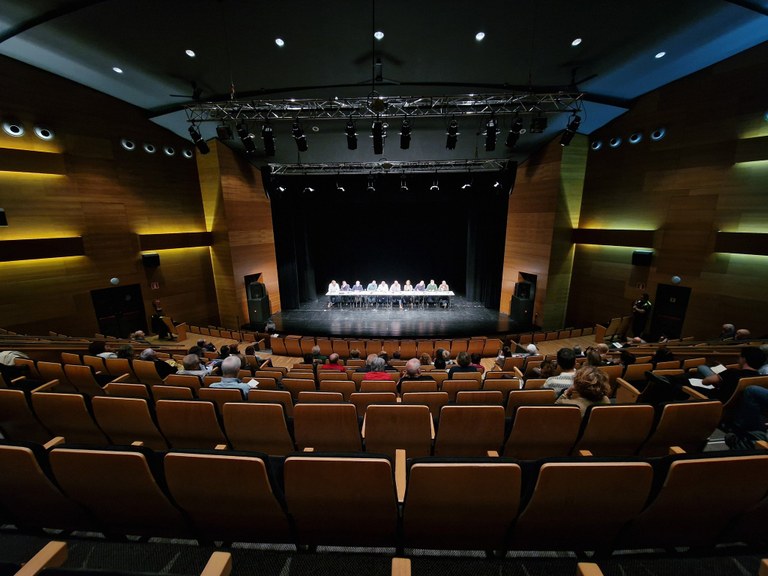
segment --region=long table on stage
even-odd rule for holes
[[[338,304],[342,306],[369,307],[381,304],[388,307],[392,307],[396,303],[418,306],[423,307],[429,304],[439,305],[442,299],[447,301],[447,307],[451,307],[451,297],[455,296],[454,291],[415,291],[400,291],[396,292],[386,291],[340,291],[336,293],[327,292],[326,296],[330,298],[330,305]],[[334,301],[335,297],[339,300]]]

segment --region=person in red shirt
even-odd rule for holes
[[[337,370],[341,372],[345,372],[345,366],[339,362],[339,354],[333,352],[328,358],[325,364],[320,366],[320,370]]]
[[[384,359],[380,357],[375,357],[371,363],[371,371],[368,372],[365,377],[365,380],[391,380],[391,374],[385,371],[386,363]]]

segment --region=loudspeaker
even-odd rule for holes
[[[645,251],[637,250],[632,252],[632,265],[639,266],[650,266],[653,254],[653,251]]]
[[[266,288],[264,284],[255,282],[248,285],[248,299],[258,299],[266,297]]]
[[[515,286],[515,291],[514,295],[519,298],[524,300],[530,299],[531,295],[531,291],[532,285],[530,282],[518,282]]]
[[[533,321],[533,313],[534,301],[529,299],[523,299],[513,295],[511,302],[510,317],[516,325],[516,330],[526,331],[527,330],[532,329]]]
[[[269,298],[265,296],[262,298],[247,298],[249,317],[249,321],[252,323],[263,325],[271,315]]]
[[[149,268],[154,267],[158,267],[160,264],[160,258],[159,254],[153,253],[155,254],[142,254],[142,262],[143,266]]]
[[[8,224],[7,217],[4,209],[0,208],[0,226],[6,227]]]

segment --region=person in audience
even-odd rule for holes
[[[360,350],[355,348],[350,350],[350,359],[359,360],[360,358]]]
[[[398,393],[401,387],[401,383],[405,381],[419,381],[432,380],[432,378],[427,375],[423,375],[421,371],[421,363],[418,358],[413,358],[407,361],[401,377],[397,384]]]
[[[388,370],[394,370],[394,368],[390,365],[388,353],[384,350],[382,350],[378,355],[378,357],[383,359],[385,363],[385,369]]]
[[[315,345],[312,349],[312,362],[318,364],[322,364],[326,362],[328,358],[320,353],[320,349],[319,345]]]
[[[580,345],[575,345],[573,348],[576,358],[584,358],[585,354],[582,349]]]
[[[130,339],[136,341],[144,343],[148,343],[148,340],[146,338],[145,332],[141,330],[138,330],[130,334]]]
[[[760,350],[762,351],[766,358],[766,362],[757,372],[761,375],[768,375],[768,344],[764,344],[760,346]]]
[[[198,346],[204,351],[211,352],[215,352],[217,351],[216,347],[213,343],[209,342],[207,342],[203,339],[199,339],[197,342],[197,346]]]
[[[375,356],[371,363],[371,368],[364,378],[366,380],[390,380],[391,378],[390,374],[386,370],[385,360],[381,357]]]
[[[431,356],[427,353],[426,352],[421,354],[419,359],[421,367],[422,366],[432,366],[433,362]]]
[[[440,348],[435,351],[435,356],[433,364],[435,369],[442,370],[446,369],[447,365],[446,351],[444,349]]]
[[[327,362],[319,367],[322,370],[335,370],[341,372],[345,372],[345,367],[340,361],[340,356],[336,353],[332,353],[328,358]]]
[[[131,360],[134,356],[134,350],[132,345],[128,344],[122,344],[118,349],[116,355],[119,358],[125,358]]]
[[[495,361],[496,364],[501,370],[503,367],[505,359],[512,356],[512,351],[509,345],[504,345],[499,351],[497,357]]]
[[[389,291],[393,293],[397,294],[397,296],[392,296],[392,302],[393,306],[396,302],[398,304],[400,309],[403,309],[403,301],[399,294],[402,290],[401,291],[401,286],[397,280],[394,280],[390,286]]]
[[[209,371],[202,367],[198,356],[194,354],[188,354],[183,357],[182,362],[183,368],[176,373],[186,375],[194,375],[202,378],[203,377],[209,374]]]
[[[222,377],[221,381],[210,384],[210,388],[235,388],[241,391],[244,399],[247,399],[248,393],[251,388],[249,384],[242,382],[239,377],[239,372],[241,368],[240,360],[235,356],[229,356],[223,360],[221,365]]]
[[[369,354],[366,359],[366,364],[363,366],[356,369],[356,372],[370,372],[372,369],[373,360],[379,357],[375,354]]]
[[[596,347],[597,351],[599,352],[602,359],[604,365],[613,364],[613,362],[609,354],[609,347],[607,344],[600,342]]]
[[[88,355],[96,356],[107,359],[108,358],[117,358],[117,354],[113,352],[106,350],[106,342],[101,340],[96,340],[89,343],[88,350]]]
[[[536,345],[532,343],[531,343],[526,346],[526,351],[525,355],[538,355],[541,353],[540,352]]]
[[[457,365],[451,367],[448,372],[448,379],[454,379],[454,374],[471,372],[474,373],[478,372],[477,368],[471,365],[471,359],[468,353],[462,350],[457,357]],[[460,375],[455,378],[460,379]]]
[[[730,340],[734,338],[736,330],[734,324],[727,323],[722,325],[721,330],[720,337],[719,337],[721,341]]]
[[[226,358],[231,354],[231,350],[229,345],[224,345],[220,348],[219,353],[219,355],[218,360],[222,360]]]
[[[596,348],[588,348],[586,355],[586,363],[587,365],[596,367],[605,365],[602,357]]]
[[[334,278],[328,286],[329,302],[327,307],[330,308],[334,305],[339,302],[340,287]]]
[[[666,345],[660,345],[656,350],[651,360],[652,364],[655,370],[657,365],[660,362],[672,361],[675,360],[675,357],[671,350],[668,349]]]
[[[449,297],[440,297],[438,302],[440,307],[447,308],[449,303]],[[443,292],[447,292],[451,290],[444,279],[438,287],[438,291]]]
[[[178,371],[166,362],[158,358],[155,351],[151,348],[147,348],[141,352],[139,359],[153,362],[160,378],[163,379],[169,375],[177,372]]]
[[[597,404],[610,404],[609,396],[610,392],[609,380],[607,375],[594,366],[585,366],[575,372],[572,385],[564,391],[562,395],[556,400],[556,404],[574,405],[578,406],[583,416],[589,406]]]
[[[572,386],[575,374],[575,356],[572,348],[561,348],[557,353],[557,365],[560,371],[559,375],[548,378],[543,386],[545,388],[553,389],[559,397],[567,388]]]
[[[481,374],[485,372],[485,367],[481,363],[481,355],[477,353],[473,353],[470,357],[471,362],[470,365],[475,367]]]
[[[751,339],[751,334],[750,330],[742,328],[737,330],[734,337],[734,341],[745,341]]]
[[[736,414],[732,423],[732,431],[726,434],[724,439],[727,446],[732,449],[753,449],[757,440],[768,440],[768,434],[766,434],[766,424],[764,416],[768,411],[768,388],[757,385],[747,386],[744,391]]]
[[[544,359],[538,368],[539,374],[539,378],[547,379],[556,375],[557,371],[557,367],[554,361],[550,359]]]

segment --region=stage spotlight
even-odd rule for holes
[[[546,130],[548,123],[547,118],[540,114],[532,119],[530,126],[530,133],[542,133]]]
[[[486,122],[485,141],[485,151],[494,151],[496,146],[496,141],[498,130],[497,120],[493,116]]]
[[[298,120],[293,122],[292,130],[292,134],[298,149],[301,153],[307,151],[308,147],[306,136],[302,128],[298,122]]]
[[[437,178],[436,177],[433,181],[433,183],[430,188],[430,191],[437,192],[440,190]]]
[[[523,121],[521,117],[517,116],[513,119],[505,144],[509,148],[514,148],[520,136],[527,131],[523,128]]]
[[[268,156],[275,156],[275,141],[274,132],[272,127],[268,122],[262,127],[261,136],[264,142],[265,154]]]
[[[347,140],[347,145],[349,150],[357,150],[357,138],[356,129],[354,121],[350,119],[346,125],[345,129]]]
[[[202,154],[207,154],[211,151],[207,143],[202,137],[200,133],[197,129],[193,123],[188,130],[190,134],[192,140],[194,144],[200,152]]]
[[[315,191],[315,189],[310,186],[307,186],[303,189],[303,193],[306,194],[314,193]]]
[[[336,191],[340,193],[344,193],[345,192],[345,188],[339,184],[338,180],[336,183]]]
[[[400,135],[400,148],[405,150],[409,148],[411,139],[411,126],[409,121],[407,118],[402,120]]]
[[[452,119],[449,125],[447,133],[446,145],[446,149],[453,150],[456,148],[457,138],[459,134],[458,129],[458,124],[456,120]]]
[[[384,140],[386,137],[386,132],[382,121],[377,119],[373,122],[372,127],[372,134],[371,134],[373,141],[374,154],[379,155],[383,154]]]
[[[408,193],[409,189],[407,185],[405,174],[401,174],[400,185],[400,191],[404,193]]]
[[[561,136],[560,145],[564,147],[569,145],[571,142],[580,125],[581,119],[577,114],[573,114],[565,130]]]
[[[281,186],[277,186],[277,188],[276,188],[278,192],[283,193],[287,190],[285,187]]]
[[[233,139],[233,133],[231,128],[229,125],[223,124],[224,125],[217,126],[216,129],[219,140],[226,141]]]
[[[241,121],[236,127],[237,132],[240,139],[248,155],[255,153],[256,149],[254,138],[254,134],[250,133],[247,125],[245,121]]]
[[[368,178],[367,192],[370,193],[375,193],[376,189],[374,185],[374,179],[373,175],[369,175]]]

